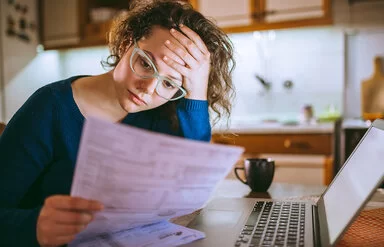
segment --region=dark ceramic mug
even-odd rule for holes
[[[263,192],[267,191],[271,184],[274,176],[275,165],[274,161],[270,159],[256,158],[249,158],[244,160],[244,168],[236,167],[234,170],[236,177],[242,182],[250,187],[254,191],[259,192]],[[238,170],[244,170],[246,180],[245,181],[240,178],[238,174]]]

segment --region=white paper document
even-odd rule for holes
[[[162,221],[160,222],[126,230],[122,230],[112,233],[107,233],[101,234],[90,239],[78,239],[72,242],[69,247],[75,246],[78,247],[88,247],[92,246],[99,247],[164,247],[177,246],[191,242],[205,237],[204,233],[168,222],[169,221]]]
[[[93,222],[81,233],[77,236],[77,240],[91,239],[98,235],[102,236],[108,233],[126,233],[131,236],[129,232],[141,231],[135,228],[168,220],[175,217],[191,213],[205,205],[219,182],[227,175],[242,153],[244,148],[199,142],[152,132],[121,124],[115,124],[92,118],[88,118],[84,125],[72,187],[71,195],[101,201],[105,208],[102,212],[96,214]],[[129,229],[133,231],[125,231]]]

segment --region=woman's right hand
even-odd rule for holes
[[[41,211],[37,223],[37,240],[42,247],[54,247],[66,244],[72,241],[79,232],[80,232],[92,221],[94,213],[103,209],[103,205],[99,202],[93,200],[89,200],[77,197],[73,197],[65,195],[55,195],[47,198]]]

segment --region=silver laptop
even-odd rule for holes
[[[202,231],[206,233],[206,238],[187,245],[191,247],[238,246],[242,247],[249,246],[335,246],[342,236],[384,179],[384,166],[383,162],[384,144],[384,120],[375,120],[332,182],[321,196],[315,205],[305,202],[300,202],[252,199],[248,198],[218,198],[211,201],[188,227]]]

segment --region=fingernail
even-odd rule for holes
[[[165,56],[162,58],[166,61],[168,61],[168,57],[166,56]]]
[[[93,220],[93,215],[89,214],[83,214],[82,217],[83,222],[84,221],[88,221],[88,222]]]
[[[183,24],[179,24],[179,25],[181,28],[185,26]]]
[[[173,33],[175,32],[175,29],[172,28],[170,31]]]
[[[164,42],[169,45],[171,43],[169,42],[171,41],[167,40]]]

